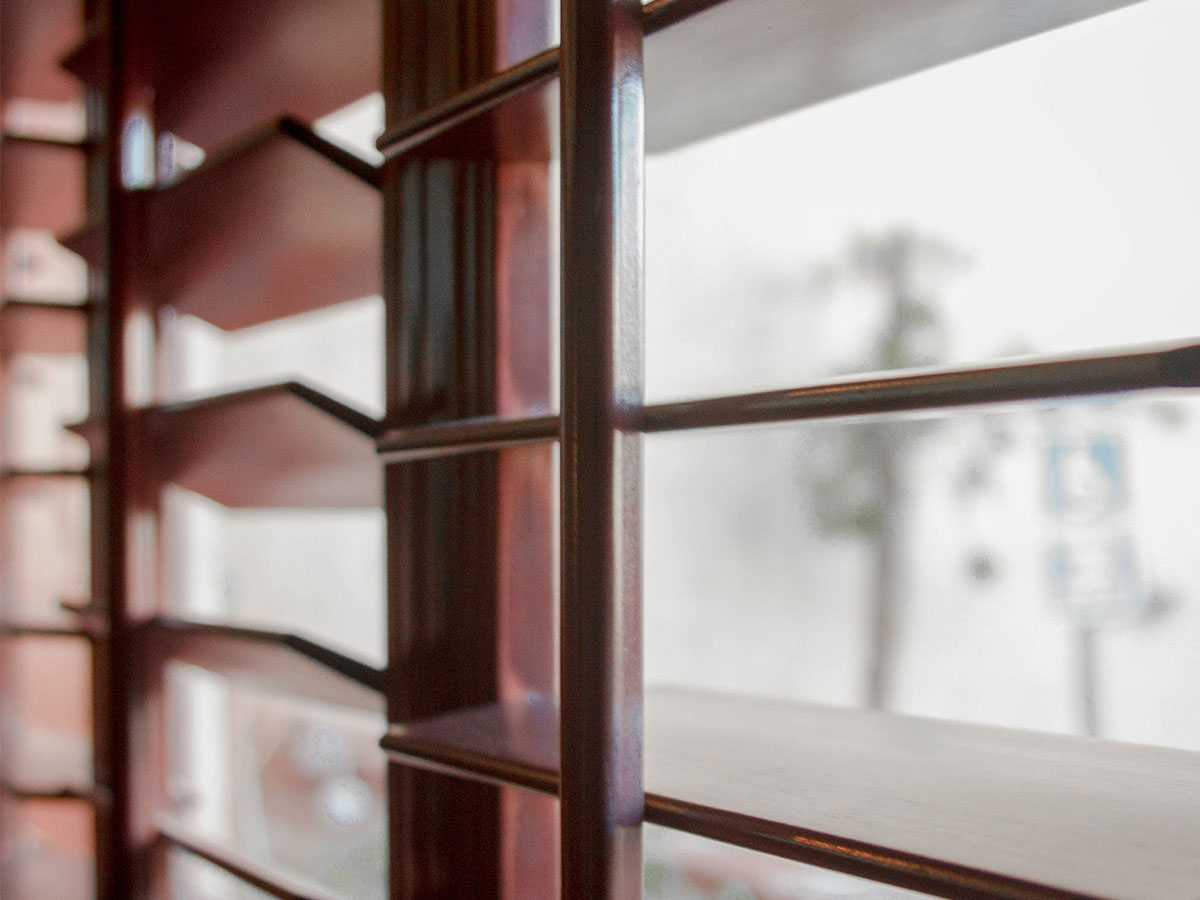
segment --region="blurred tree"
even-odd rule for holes
[[[865,703],[872,708],[888,707],[894,662],[899,601],[899,582],[906,498],[904,467],[910,446],[931,427],[927,422],[867,418],[850,428],[828,429],[821,449],[807,457],[800,473],[810,497],[817,526],[829,533],[855,535],[873,543],[876,555],[868,629],[867,665],[864,680]],[[815,283],[826,288],[847,280],[865,287],[883,303],[881,322],[865,358],[858,359],[846,371],[861,372],[903,370],[936,364],[944,358],[944,335],[935,300],[927,285],[938,275],[963,266],[967,257],[948,243],[901,225],[877,234],[855,236],[843,256],[817,269]]]

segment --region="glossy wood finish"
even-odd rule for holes
[[[270,896],[287,900],[342,900],[314,885],[306,884],[295,878],[275,871],[218,842],[205,838],[183,824],[163,815],[159,820],[159,833],[164,842],[213,864],[246,883]]]
[[[97,229],[81,247],[95,263],[112,256],[112,309],[97,418],[100,471],[112,471],[110,569],[98,570],[97,608],[111,610],[114,638],[97,649],[110,746],[98,749],[102,776],[117,787],[110,830],[116,863],[101,874],[111,897],[135,893],[147,802],[157,797],[152,742],[156,685],[140,683],[147,647],[273,684],[275,674],[380,696],[340,663],[290,636],[228,626],[141,624],[130,524],[153,518],[137,488],[165,432],[171,471],[196,466],[243,504],[259,472],[330,471],[379,449],[389,463],[389,717],[413,723],[387,739],[404,760],[391,775],[393,897],[497,896],[504,875],[503,812],[493,793],[443,773],[557,791],[558,752],[566,751],[566,897],[636,895],[634,852],[614,831],[639,819],[642,791],[634,790],[637,659],[633,573],[636,569],[636,476],[618,464],[639,431],[726,425],[982,401],[975,389],[999,400],[1196,383],[1190,348],[1147,360],[1070,363],[1055,369],[925,375],[645,409],[626,377],[638,369],[631,355],[613,363],[612,343],[635,349],[633,321],[618,309],[642,262],[623,240],[635,233],[634,185],[603,180],[641,166],[641,143],[628,141],[629,101],[641,82],[625,64],[636,24],[579,32],[580,16],[605,15],[617,4],[569,2],[562,59],[565,142],[558,142],[558,53],[548,52],[492,78],[493,3],[385,0],[389,122],[385,251],[388,315],[388,436],[285,386],[267,414],[231,421],[258,402],[223,398],[144,412],[127,409],[122,328],[142,307],[174,302],[228,264],[226,286],[192,308],[233,328],[290,314],[325,268],[316,264],[294,293],[264,270],[234,268],[262,242],[288,278],[305,264],[262,194],[196,186],[222,165],[247,165],[246,185],[280,183],[279,197],[298,193],[281,173],[301,166],[231,162],[223,153],[186,181],[148,196],[121,195],[116,161],[109,159],[111,236]],[[649,819],[772,852],[951,896],[1067,897],[1069,888],[1032,885],[1026,858],[1042,853],[1040,807],[1084,795],[1084,809],[1116,821],[1105,796],[1133,805],[1133,823],[1178,861],[1195,824],[1169,802],[1154,806],[1167,772],[1186,796],[1194,795],[1193,773],[1157,759],[1140,798],[1122,773],[1138,774],[1138,760],[1120,755],[1090,770],[1087,753],[1070,752],[1044,785],[1036,776],[1059,743],[1033,735],[1029,747],[971,729],[959,749],[940,747],[941,725],[871,725],[870,717],[684,694],[651,697],[647,766]],[[651,146],[671,146],[851,90],[1118,4],[1117,0],[905,0],[883,5],[863,0],[658,0],[645,10],[623,2],[628,21],[646,25]],[[278,98],[334,88],[376,54],[342,42],[372,16],[316,0],[217,1],[202,22],[187,5],[111,0],[114,24],[95,47],[112,49],[107,81],[113,138],[152,88],[151,118],[212,150],[258,121],[287,109],[315,114]],[[501,166],[553,158],[566,156],[566,385],[563,420],[502,407],[504,358],[498,334],[519,278],[496,272],[521,246],[505,242]],[[546,623],[505,606],[526,582],[503,583],[504,567],[520,555],[515,485],[542,499],[535,472],[507,477],[492,450],[552,438],[564,430],[564,725],[561,735],[549,700],[522,701],[504,693],[528,674],[539,687],[547,659],[534,656]],[[1093,859],[1115,836],[1095,824],[1058,821],[1041,860]],[[285,228],[311,225],[355,190],[335,188],[291,209]],[[170,267],[232,222],[240,235],[236,253],[209,246],[185,278]],[[139,241],[178,228],[156,266],[178,282],[146,278]],[[368,182],[301,139],[313,170],[300,187],[332,171],[364,190]],[[209,859],[269,890],[273,879],[211,847]],[[945,755],[945,772],[916,783],[934,802],[906,793],[912,772]],[[163,195],[198,197],[144,229]],[[995,851],[998,869],[985,871],[953,854]],[[272,504],[313,490],[305,473],[301,488],[263,488]],[[145,44],[168,49],[145,60],[128,34],[146,27]],[[217,208],[197,238],[185,226],[209,202]],[[1159,864],[1139,841],[1130,871]],[[1146,823],[1151,807],[1179,818]]]
[[[380,745],[392,755],[416,766],[458,774],[492,783],[513,785],[546,793],[558,793],[558,709],[551,698],[533,697],[524,701],[518,700],[459,710],[430,719],[390,726]]]
[[[385,296],[388,313],[388,428],[435,428],[437,422],[495,416],[497,410],[495,269],[497,206],[496,171],[491,162],[444,162],[421,155],[393,160],[386,169]],[[389,621],[389,720],[404,720],[421,708],[435,714],[498,699],[502,686],[498,648],[501,632],[497,579],[499,479],[496,453],[472,453],[387,466]],[[389,768],[389,785],[392,897],[401,900],[446,897],[498,900],[505,896],[503,807],[498,791],[396,764]],[[400,122],[486,80],[494,70],[500,3],[484,0],[456,3],[387,1],[385,5],[385,95],[388,123]]]
[[[648,152],[661,152],[920,71],[1138,2],[1134,0],[911,0],[885,3],[861,0],[656,0],[644,6],[645,51],[646,141]],[[557,95],[557,51],[549,50],[393,127],[379,141],[389,156],[415,152],[446,158],[558,156],[552,120],[545,110]]]
[[[556,48],[543,52],[431,107],[421,110],[384,133],[376,143],[388,158],[408,155],[431,159],[470,159],[500,162],[545,161],[559,157],[559,129],[558,52]]]
[[[80,354],[86,351],[87,339],[87,311],[84,307],[23,301],[6,300],[0,306],[0,357],[9,357],[21,353],[50,354]]]
[[[138,639],[150,653],[151,665],[168,658],[192,664],[275,691],[288,693],[310,699],[377,712],[382,710],[383,673],[374,667],[296,635],[263,629],[165,618],[156,618],[138,626]]]
[[[80,227],[84,218],[84,158],[79,147],[61,143],[26,139],[18,136],[6,135],[0,142],[0,226],[5,231],[16,228],[46,231],[56,234]]]
[[[138,282],[143,295],[154,305],[168,305],[225,329],[237,329],[380,292],[380,198],[376,187],[378,172],[366,162],[318,137],[302,123],[284,118],[266,126],[214,156],[178,182],[135,196],[144,206],[146,229],[138,260]]]
[[[556,440],[560,432],[560,417],[547,415],[524,418],[483,417],[388,430],[379,437],[377,448],[382,459],[387,462],[400,462],[438,456],[446,456]]]
[[[83,36],[82,0],[6,0],[0,8],[3,26],[0,30],[0,87],[4,98],[22,98],[58,102],[80,99],[79,85],[65,72],[58,67],[57,60]]]
[[[334,4],[321,0],[208,0],[201,12],[191,5],[150,0],[128,0],[152,50],[147,78],[154,91],[153,117],[159,130],[172,132],[211,151],[260,122],[287,113],[311,121],[380,88],[380,0],[347,0]]]
[[[1191,752],[678,689],[649,689],[646,702],[646,820],[778,855],[953,898],[1191,898],[1199,876],[1193,838],[1200,827],[1200,809],[1191,801],[1200,783],[1200,759]],[[557,740],[553,711],[541,705],[486,707],[389,729],[382,746],[412,763],[548,792],[557,790]]]
[[[642,408],[638,421],[644,433],[786,422],[863,415],[1171,389],[1190,389],[1200,386],[1200,346],[1190,345],[1138,349],[1107,355],[1030,361],[972,369],[936,370],[827,383],[775,391],[654,404]],[[555,440],[560,428],[558,416],[533,416],[521,418],[486,418],[459,420],[421,427],[396,429],[386,432],[378,442],[378,451],[386,461],[401,461]]]
[[[1020,363],[965,370],[945,370],[853,380],[794,389],[648,406],[642,414],[642,429],[651,432],[764,423],[1037,400],[1171,388],[1191,389],[1200,386],[1200,345],[1187,345],[1100,356]]]
[[[560,224],[553,212],[557,172],[543,159],[500,163],[495,166],[495,316],[496,411],[502,417],[522,416],[555,408],[553,313],[558,300],[558,285],[554,273],[555,235]],[[557,482],[556,447],[546,443],[507,448],[498,454],[497,589],[498,698],[503,702],[556,695]],[[559,900],[559,822],[557,804],[524,790],[500,790],[502,900]],[[499,67],[534,53],[552,42],[558,17],[554,0],[499,0],[496,62]],[[549,103],[549,111],[557,115],[557,103]],[[555,422],[552,440],[559,432]]]
[[[381,502],[381,472],[373,450],[379,422],[362,413],[295,381],[138,411],[137,422],[153,460],[156,478],[199,493],[232,508],[303,507],[376,507]]]
[[[641,4],[636,0],[564,0],[562,7],[562,326],[561,579],[560,614],[561,900],[632,900],[641,894],[642,707],[640,555],[640,447],[635,420],[642,401],[642,325],[643,125]]]

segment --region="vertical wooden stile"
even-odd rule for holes
[[[562,423],[561,730],[562,900],[629,900],[641,895],[641,823],[643,814],[640,553],[640,443],[637,420],[642,404],[643,110],[641,4],[635,0],[563,0],[561,53],[562,171]]]

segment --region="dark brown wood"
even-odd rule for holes
[[[391,725],[380,745],[393,756],[420,767],[449,772],[493,783],[511,785],[551,794],[558,793],[558,709],[551,699],[536,696],[526,700],[516,700],[457,711],[404,725]]]
[[[564,0],[562,7],[562,389],[560,667],[561,719],[561,893],[563,900],[627,900],[641,896],[642,705],[640,558],[640,445],[636,427],[641,404],[643,132],[641,4],[636,0]]]
[[[944,370],[846,381],[803,388],[649,406],[643,411],[642,428],[650,432],[897,412],[914,410],[1047,399],[1066,396],[1083,396],[1165,388],[1193,388],[1200,384],[1200,345],[1187,345],[1094,357],[1011,364],[965,370]]]
[[[160,665],[164,659],[176,659],[271,689],[316,700],[378,712],[383,708],[382,688],[384,675],[380,670],[297,635],[262,629],[157,617],[138,626],[137,639],[151,665]]]
[[[153,48],[147,80],[154,88],[153,118],[158,129],[174,133],[209,150],[220,147],[239,134],[265,120],[287,113],[311,121],[380,88],[380,0],[345,0],[334,5],[323,0],[261,0],[250,5],[240,0],[212,0],[205,4],[202,16],[191,5],[144,0],[129,0]]]
[[[558,96],[556,80],[558,53],[557,48],[544,51],[431,107],[423,109],[386,131],[376,142],[389,158],[412,154],[428,158],[475,159],[497,161],[543,161],[558,157]]]
[[[78,146],[25,139],[7,135],[0,142],[0,228],[6,231],[17,228],[46,231],[56,234],[78,228],[84,220],[84,157]]]
[[[135,278],[141,222],[135,199],[124,188],[121,143],[127,121],[147,113],[146,71],[148,48],[137,16],[125,0],[109,0],[96,12],[107,47],[102,91],[104,120],[92,124],[105,138],[103,189],[93,206],[103,205],[103,215],[88,228],[84,257],[97,272],[93,282],[102,311],[94,319],[91,374],[92,417],[102,424],[102,438],[90,440],[94,464],[104,472],[94,481],[93,530],[93,604],[108,617],[108,639],[95,644],[97,736],[94,758],[95,782],[111,792],[112,803],[97,821],[97,876],[99,900],[124,900],[138,895],[150,879],[142,864],[155,840],[154,814],[165,776],[165,754],[163,749],[161,671],[147,669],[135,626],[152,611],[155,600],[147,591],[157,573],[145,573],[146,561],[156,559],[156,548],[147,545],[145,522],[154,522],[140,487],[148,456],[132,425],[133,388],[142,373],[131,371],[133,355],[127,353],[127,324],[145,311],[137,295]]]
[[[379,697],[384,674],[288,634],[197,623],[139,622],[158,598],[137,566],[132,524],[154,518],[144,475],[161,464],[165,476],[238,505],[378,503],[378,448],[389,465],[389,715],[397,723],[385,743],[405,760],[392,771],[393,896],[534,897],[514,888],[512,820],[496,793],[445,773],[557,792],[559,751],[565,759],[564,897],[635,896],[640,875],[632,836],[641,815],[637,594],[637,433],[1197,384],[1197,348],[887,379],[643,408],[637,383],[636,296],[641,80],[630,64],[640,21],[650,33],[646,54],[651,148],[675,146],[1124,4],[1119,0],[903,0],[889,5],[860,0],[674,0],[567,3],[561,99],[556,50],[510,66],[493,29],[509,3],[385,0],[390,167],[387,171],[388,434],[377,442],[377,424],[291,385],[147,411],[130,407],[122,332],[133,316],[168,302],[230,329],[354,297],[321,281],[343,263],[338,285],[379,270],[375,236],[340,218],[341,205],[381,177],[301,130],[238,146],[178,185],[135,198],[121,193],[115,152],[109,160],[110,215],[67,239],[95,265],[112,255],[111,318],[92,332],[102,348],[95,418],[100,532],[96,608],[112,613],[113,637],[97,642],[98,775],[116,788],[111,822],[101,830],[104,899],[136,894],[145,874],[149,813],[161,793],[157,658],[170,654],[271,685]],[[1172,898],[1200,880],[1189,865],[1196,773],[1191,761],[1048,738],[668,691],[650,698],[647,818],[784,856],[953,897],[1070,897],[1087,876],[1087,896],[1144,896],[1110,874]],[[213,150],[252,124],[290,109],[312,117],[376,64],[375,0],[216,2],[201,22],[187,5],[112,0],[113,26],[76,56],[77,68],[111,96],[110,150],[132,110]],[[544,162],[564,154],[566,304],[563,418],[549,415],[548,346],[538,333],[545,298]],[[548,604],[551,442],[563,428],[563,727],[556,729]],[[220,849],[193,840],[188,848],[280,897],[313,896]],[[1125,808],[1136,840],[1117,848]],[[287,159],[262,146],[289,136]],[[525,55],[542,47],[524,31]],[[620,8],[621,20],[587,24]],[[317,240],[303,229],[334,225]]]
[[[134,877],[138,844],[143,837],[131,789],[131,765],[128,729],[134,717],[129,706],[137,695],[127,684],[136,667],[126,655],[125,598],[127,560],[125,495],[129,471],[123,462],[129,450],[122,422],[87,439],[95,465],[117,461],[105,477],[96,479],[93,486],[92,583],[91,607],[109,623],[109,638],[94,648],[94,704],[96,719],[93,782],[108,789],[112,802],[104,815],[97,817],[97,847],[107,848],[97,855],[97,900],[123,900]],[[103,17],[110,30],[101,38],[110,64],[102,74],[99,93],[105,100],[104,120],[99,130],[105,139],[103,187],[100,191],[105,229],[91,228],[99,252],[89,255],[60,238],[60,243],[81,255],[102,280],[104,306],[94,320],[96,327],[89,353],[90,397],[89,416],[95,421],[119,417],[124,408],[124,344],[121,325],[131,282],[125,275],[133,250],[125,229],[136,224],[126,213],[117,140],[125,120],[129,89],[125,63],[135,72],[137,59],[124,60],[125,30],[123,0],[108,0]],[[117,454],[109,454],[110,441],[116,445]]]
[[[294,119],[281,119],[238,141],[177,182],[137,196],[145,206],[146,231],[140,247],[138,281],[145,298],[157,305],[167,305],[226,329],[237,329],[376,293],[380,290],[380,198],[375,186],[379,174],[372,166],[322,139]]]
[[[207,839],[182,824],[167,817],[159,817],[159,829],[162,839],[167,843],[215,865],[242,881],[273,897],[283,900],[340,900],[335,896],[314,885],[307,884],[294,877],[273,870],[218,842]]]
[[[644,7],[647,149],[658,153],[1129,5],[1138,0],[1020,0],[911,0],[882,4],[867,0],[821,0],[800,5],[790,0],[655,0]],[[545,110],[556,101],[557,50],[550,50],[503,71],[489,81],[393,124],[379,141],[390,156],[416,152],[433,157],[507,159],[559,155],[552,120]]]
[[[382,459],[390,463],[409,461],[430,457],[456,455],[462,453],[492,450],[529,443],[539,443],[556,440],[560,432],[559,416],[546,415],[517,418],[484,417],[387,430],[380,436],[377,447]]]
[[[0,357],[9,357],[21,353],[80,354],[87,350],[87,311],[84,307],[21,301],[6,300],[0,307]]]
[[[1191,752],[687,690],[649,689],[646,704],[646,820],[777,855],[952,898],[1192,898],[1199,864],[1192,850],[1200,813],[1191,799],[1200,784],[1200,760]],[[553,710],[537,705],[506,704],[484,707],[390,729],[381,744],[413,764],[552,793],[557,790],[557,737]]]
[[[549,707],[557,690],[556,563],[557,476],[554,446],[543,444],[508,449],[498,454],[497,591],[498,698],[503,702],[542,702]],[[554,407],[552,313],[558,299],[553,277],[554,234],[560,224],[552,215],[555,172],[542,159],[504,161],[495,165],[495,316],[496,411],[500,416],[529,416]],[[558,900],[560,846],[557,804],[524,790],[500,791],[500,879],[502,900]],[[497,0],[496,66],[500,68],[537,53],[554,40],[557,8],[548,0]],[[526,130],[532,144],[557,135],[557,103],[551,102],[528,124],[548,123],[546,131]]]
[[[1031,361],[971,369],[934,370],[905,375],[850,380],[759,393],[656,404],[644,407],[640,418],[642,430],[649,433],[715,427],[725,427],[893,412],[1168,389],[1192,389],[1200,384],[1200,345],[1148,349],[1133,347],[1107,355]],[[535,416],[519,418],[484,417],[389,430],[379,439],[378,448],[386,461],[398,461],[547,441],[557,438],[560,427],[557,416]]]
[[[375,507],[381,501],[381,471],[374,452],[378,421],[295,381],[141,410],[136,416],[141,435],[152,455],[155,478],[195,491],[232,508],[303,507]]]
[[[412,158],[395,160],[385,170],[385,296],[388,312],[388,428],[406,428],[495,414],[494,184],[490,164],[464,164]],[[387,466],[389,619],[388,719],[401,721],[495,700],[499,689],[497,650],[497,461],[494,453],[475,453]],[[392,897],[402,900],[451,897],[496,900],[502,895],[501,804],[496,790],[395,764],[389,770]],[[388,124],[393,125],[485,80],[493,72],[496,4],[479,0],[454,4],[389,0],[384,4],[385,95]]]

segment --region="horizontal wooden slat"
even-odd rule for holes
[[[405,725],[391,726],[380,743],[390,754],[422,768],[466,774],[477,779],[520,786],[547,793],[557,793],[558,743],[557,711],[551,699],[536,697],[527,701],[496,704],[468,709]]]
[[[282,119],[258,131],[210,159],[176,183],[136,195],[145,205],[147,229],[137,280],[151,302],[168,305],[225,329],[238,329],[376,293],[381,289],[380,239],[381,203],[375,168],[323,139],[295,120]]]
[[[557,440],[561,429],[559,417],[554,415],[511,419],[488,417],[452,421],[390,430],[383,433],[377,443],[378,452],[385,462],[400,462],[459,453],[492,450],[515,445]]]
[[[71,46],[81,39],[83,31],[83,8],[80,0],[9,0],[3,7],[4,26],[0,31],[0,87],[4,98],[21,98],[60,102],[78,99],[81,92],[78,84],[58,66],[58,60]]]
[[[167,817],[159,817],[158,826],[160,837],[169,844],[194,855],[215,865],[242,881],[272,896],[286,900],[337,900],[336,896],[325,891],[317,886],[306,884],[295,878],[275,871],[215,841],[203,837],[184,825]]]
[[[157,477],[234,508],[311,507],[375,507],[382,501],[382,471],[374,451],[379,422],[298,382],[289,382],[145,409],[136,413]]]
[[[1200,755],[1183,751],[678,689],[649,689],[646,698],[645,743],[646,820],[782,856],[950,898],[1119,898],[1123,900],[1192,900],[1200,880],[1200,803]],[[381,744],[404,761],[426,768],[554,792],[558,741],[553,710],[533,702],[479,708],[390,729]]]
[[[646,142],[649,153],[665,151],[1120,8],[1138,0],[862,0],[656,0],[643,8],[645,31]],[[406,154],[463,159],[542,160],[558,156],[558,50],[547,50],[387,130],[378,145],[388,156]]]
[[[84,307],[20,301],[5,301],[0,307],[0,356],[9,356],[20,353],[76,354],[85,352],[87,340],[87,311]]]
[[[1162,389],[1193,389],[1200,386],[1200,344],[1157,348],[1131,348],[1105,355],[1022,362],[971,369],[921,371],[910,374],[857,379],[783,390],[649,405],[643,408],[638,426],[646,433],[900,412]],[[513,419],[491,418],[467,419],[389,430],[378,439],[378,451],[385,462],[399,462],[557,439],[561,427],[557,415]]]
[[[5,781],[0,784],[0,791],[12,799],[19,801],[55,801],[89,803],[96,803],[97,797],[95,789],[89,786],[33,786],[17,784],[9,781]]]
[[[91,639],[94,635],[89,629],[89,622],[77,626],[67,625],[49,625],[19,622],[2,622],[0,626],[0,637],[7,638],[51,638],[74,639]]]
[[[274,690],[320,701],[378,712],[383,709],[383,671],[297,635],[256,628],[164,618],[158,618],[142,624],[140,640],[152,646],[159,658],[175,659]]]
[[[7,481],[32,482],[37,481],[44,482],[86,478],[92,476],[92,470],[88,468],[76,469],[72,468],[54,469],[41,469],[17,467],[2,467],[0,471],[0,482]]]
[[[648,406],[643,413],[642,430],[650,432],[873,414],[1170,388],[1194,388],[1200,386],[1200,345],[1187,345],[1101,356],[1002,365],[963,370],[941,370],[817,385],[810,387]]]
[[[0,225],[5,231],[19,228],[50,232],[56,234],[80,227],[84,218],[85,158],[79,147],[68,143],[27,139],[19,136],[6,135],[0,143]]]
[[[482,159],[517,160],[545,160],[557,155],[558,127],[558,97],[556,81],[558,50],[549,49],[468,89],[386,131],[377,141],[377,146],[390,157],[414,151],[430,157],[445,155],[455,157],[472,156]]]
[[[644,9],[649,37],[645,43],[646,139],[649,152],[666,150],[977,53],[1131,4],[1134,0],[802,0],[656,0]]]
[[[10,142],[14,145],[55,150],[71,151],[81,153],[92,149],[96,149],[99,145],[86,140],[78,140],[64,137],[15,131],[11,132],[6,131],[3,135],[3,141]]]
[[[150,78],[154,87],[156,128],[176,134],[206,149],[217,148],[257,123],[288,112],[311,121],[381,88],[380,6],[378,0],[255,0],[208,0],[200,16],[191,5],[154,0],[136,0],[130,4],[132,21],[136,23],[150,55]]]

